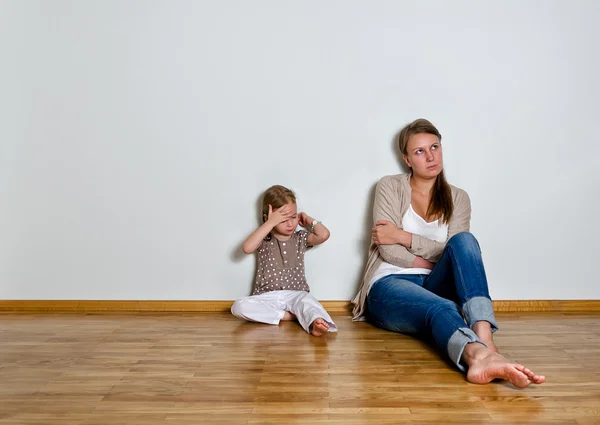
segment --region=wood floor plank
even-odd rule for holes
[[[495,340],[504,354],[549,378],[542,386],[518,390],[503,382],[482,386],[468,383],[462,374],[423,341],[375,328],[367,323],[352,323],[348,315],[334,316],[341,332],[320,338],[309,336],[294,322],[273,326],[245,323],[226,313],[114,314],[5,314],[0,314],[0,425],[15,424],[117,425],[148,424],[339,424],[350,425],[373,424],[568,424],[583,425],[600,424],[600,318],[599,314],[551,313],[498,313],[501,329]]]

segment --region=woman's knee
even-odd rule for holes
[[[475,252],[480,253],[480,248],[479,243],[473,234],[469,232],[461,232],[456,234],[450,238],[447,244],[455,250],[470,252]]]
[[[440,301],[431,307],[429,311],[429,314],[432,318],[440,314],[461,315],[459,307],[456,303],[450,300],[443,299],[445,300]]]

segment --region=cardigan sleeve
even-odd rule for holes
[[[419,256],[429,261],[434,262],[438,261],[448,240],[457,233],[470,231],[471,211],[471,205],[469,196],[463,189],[456,189],[456,194],[454,198],[454,212],[452,217],[448,226],[448,235],[445,243],[441,243],[416,234],[412,234],[412,244],[409,251],[416,256]]]
[[[402,221],[399,188],[392,177],[388,176],[381,179],[376,186],[373,213],[374,224],[381,220],[385,220],[394,223],[397,227],[402,228]],[[384,261],[396,266],[406,268],[411,267],[416,255],[412,253],[405,247],[398,244],[392,245],[378,245],[379,252]]]

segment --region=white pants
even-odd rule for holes
[[[329,315],[320,303],[309,293],[304,291],[290,290],[279,290],[277,291],[272,291],[257,295],[237,299],[231,307],[232,314],[238,317],[249,321],[277,325],[284,316],[285,312],[287,311],[295,315],[301,326],[308,332],[310,332],[309,328],[313,321],[319,318],[325,319],[329,326],[328,332],[337,332],[338,329]]]

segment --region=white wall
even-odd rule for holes
[[[325,223],[333,233],[330,241],[307,255],[308,279],[319,299],[349,299],[354,293],[363,267],[370,216],[370,192],[379,177],[400,172],[392,138],[402,125],[418,117],[428,117],[442,130],[449,181],[469,191],[473,206],[472,229],[482,244],[492,295],[497,299],[599,299],[600,291],[594,265],[597,257],[600,168],[599,118],[600,80],[600,3],[594,0],[556,1],[279,1],[48,1],[2,0],[0,12],[0,299],[232,299],[250,292],[254,258],[239,256],[238,246],[257,224],[259,193],[274,183],[295,188],[302,208]]]

